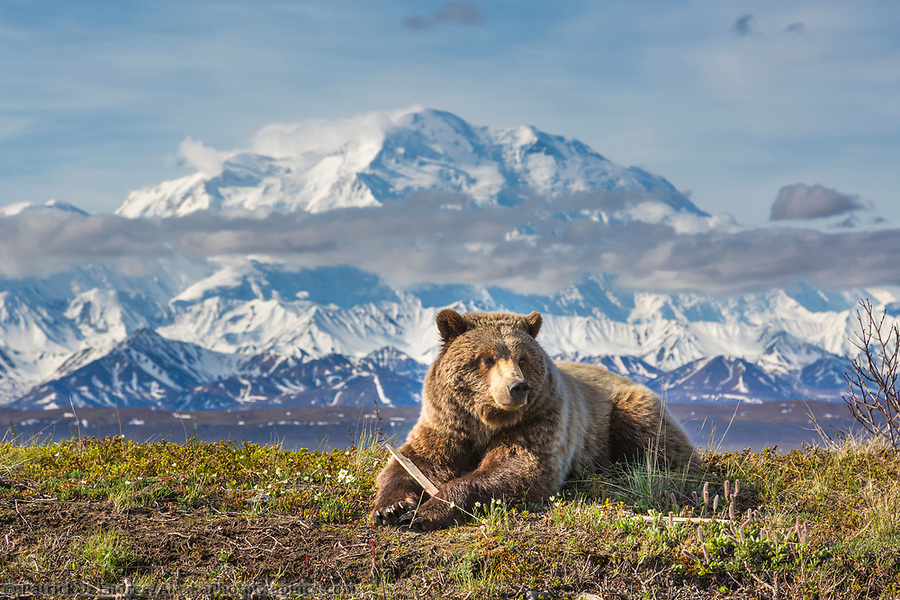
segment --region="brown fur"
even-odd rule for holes
[[[476,502],[487,503],[493,498],[538,501],[557,492],[571,472],[606,467],[621,459],[639,458],[652,448],[665,463],[686,468],[696,466],[698,459],[688,437],[652,391],[597,366],[551,361],[535,339],[543,321],[536,311],[525,317],[504,313],[471,313],[464,316],[449,309],[440,312],[436,321],[444,346],[426,375],[421,416],[401,449],[439,489],[436,497],[426,498],[422,489],[393,458],[376,479],[378,489],[372,519],[375,524],[408,525],[423,531],[448,526],[465,518],[462,511],[471,512]]]

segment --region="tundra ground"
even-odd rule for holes
[[[0,597],[164,598],[261,597],[413,598],[574,598],[583,592],[607,598],[899,598],[900,586],[900,452],[855,442],[809,447],[783,454],[772,451],[705,454],[705,471],[688,478],[650,464],[619,465],[611,472],[578,476],[557,496],[535,506],[498,501],[479,508],[467,524],[426,535],[369,525],[374,477],[387,459],[387,451],[368,440],[348,449],[328,452],[282,450],[276,446],[245,443],[137,443],[110,436],[36,445],[0,444]]]

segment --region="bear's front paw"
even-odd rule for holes
[[[433,498],[418,508],[400,516],[398,524],[408,526],[411,530],[420,532],[431,531],[451,526],[464,519],[463,513],[449,503],[439,498]]]
[[[415,510],[416,506],[415,502],[405,501],[401,501],[392,505],[374,510],[371,516],[372,523],[376,525],[389,525],[396,526],[402,524],[400,519],[408,513]]]

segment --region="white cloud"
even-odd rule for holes
[[[358,148],[377,145],[383,140],[386,130],[391,127],[398,117],[422,107],[413,107],[393,113],[374,111],[342,119],[312,119],[296,122],[267,124],[251,138],[251,150],[256,153],[278,158],[308,155],[323,156],[345,149],[349,143]]]
[[[189,136],[179,144],[178,156],[185,164],[206,175],[212,177],[219,175],[222,171],[225,161],[230,157],[231,153],[214,149],[204,145],[201,141],[195,140]]]

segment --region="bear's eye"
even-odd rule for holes
[[[481,357],[480,361],[482,366],[486,368],[490,368],[494,365],[495,361],[493,357],[488,355],[486,355]]]
[[[518,360],[518,364],[520,368],[524,368],[525,367],[527,362],[525,358],[523,357],[522,357]]]

